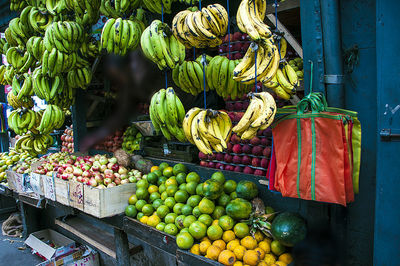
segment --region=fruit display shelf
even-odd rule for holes
[[[176,253],[177,261],[178,266],[195,265],[204,265],[221,266],[222,264],[216,261],[209,259],[204,256],[194,254],[189,251],[178,249]]]

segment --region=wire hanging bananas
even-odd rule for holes
[[[239,6],[237,13],[236,19],[239,29],[243,32],[248,34],[252,40],[256,41],[263,40],[270,38],[272,34],[268,26],[263,22],[266,14],[267,1],[263,0],[242,0]]]
[[[222,43],[221,37],[226,35],[228,27],[228,16],[227,12],[223,6],[219,4],[212,4],[205,7],[200,11],[198,10],[193,12],[189,10],[185,10],[178,13],[174,18],[172,22],[172,26],[173,32],[176,38],[185,45],[186,48],[194,47],[198,48],[215,47]]]
[[[244,140],[249,140],[254,137],[259,129],[264,130],[268,128],[272,123],[275,117],[276,111],[277,109],[275,101],[271,94],[267,92],[262,92],[258,93],[249,93],[250,103],[246,111],[241,119],[238,123],[232,130],[240,136]]]
[[[186,137],[191,143],[196,145],[199,150],[205,154],[212,155],[212,151],[223,152],[227,147],[227,142],[229,141],[232,131],[232,123],[229,117],[225,112],[208,109],[195,108],[190,109],[186,114],[182,126]]]
[[[186,141],[185,135],[182,128],[182,123],[185,116],[185,110],[183,105],[179,98],[176,96],[175,92],[172,87],[168,87],[170,88],[160,90],[156,93],[153,96],[150,103],[149,110],[150,118],[154,127],[157,132],[161,131],[166,139],[170,140],[174,137],[182,142]]]
[[[183,63],[185,58],[185,48],[175,37],[171,32],[171,30],[167,24],[163,23],[159,20],[154,20],[149,27],[145,29],[141,37],[141,45],[144,55],[149,59],[158,65],[161,70],[168,68],[172,69],[176,68],[179,64]]]
[[[118,19],[110,18],[105,24],[102,30],[100,45],[101,45],[100,49],[105,50],[109,53],[112,53],[123,56],[129,51],[136,49],[139,44],[142,33],[142,29],[140,23],[135,19],[130,19],[126,20],[121,18],[116,18]]]

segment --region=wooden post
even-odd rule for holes
[[[130,264],[130,256],[129,245],[127,237],[127,234],[123,231],[119,229],[114,227],[114,235],[115,241],[116,255],[117,265],[120,266],[129,266]]]

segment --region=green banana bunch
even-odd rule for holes
[[[29,54],[30,53],[36,60],[40,61],[42,60],[43,54],[45,50],[44,44],[43,42],[43,38],[41,37],[32,36],[27,42],[26,44],[26,48]]]
[[[12,107],[15,109],[22,108],[32,108],[34,105],[32,98],[28,97],[29,98],[24,98],[20,100],[17,97],[14,93],[8,93],[7,96],[7,103]]]
[[[20,49],[15,47],[10,47],[12,48],[9,48],[6,54],[6,56],[7,62],[11,64],[17,73],[24,73],[28,71],[31,66],[35,63],[35,59],[28,51]]]
[[[198,5],[196,4],[200,1],[196,0],[179,0],[179,2],[183,4],[189,5],[193,6],[191,5]]]
[[[83,1],[75,0],[62,0],[64,3],[65,7],[69,10],[74,12],[76,21],[77,22],[83,25],[90,25],[95,24],[98,20],[100,16],[100,10],[101,0],[87,0]],[[51,0],[49,1],[53,1],[55,0]]]
[[[42,73],[47,74],[51,77],[53,77],[59,74],[64,73],[69,71],[76,66],[77,60],[78,57],[76,53],[64,53],[55,48],[54,47],[51,51],[45,50],[41,59],[42,65]]]
[[[24,0],[29,4],[27,5],[32,6],[38,8],[46,8],[46,4],[45,2],[47,1],[43,0]]]
[[[47,151],[54,143],[53,137],[48,134],[39,134],[32,132],[28,132],[28,133],[22,136],[16,141],[14,149],[18,152],[27,152],[32,156],[37,157],[39,153],[40,154],[45,154]]]
[[[93,38],[87,38],[87,40],[83,42],[80,48],[79,49],[80,53],[86,58],[95,58],[100,55],[99,50],[99,41]]]
[[[15,75],[13,79],[12,86],[12,93],[16,96],[18,100],[22,100],[23,98],[30,97],[34,95],[32,75],[26,73],[21,76]]]
[[[33,7],[30,9],[29,16],[29,23],[35,32],[40,34],[44,34],[45,32],[47,27],[52,24],[53,20],[53,16],[44,8],[40,7]]]
[[[58,95],[62,93],[66,88],[66,82],[64,76],[60,75],[56,75],[53,77],[48,76],[44,73],[42,68],[38,68],[32,73],[33,81],[33,88],[35,95],[41,99],[45,100],[48,102],[54,99]]]
[[[13,19],[9,22],[9,26],[8,28],[10,31],[10,36],[11,34],[13,40],[15,40],[18,45],[24,46],[26,42],[31,36],[33,33],[30,29],[29,27],[23,26],[23,25],[19,17]]]
[[[182,123],[185,116],[185,112],[184,107],[182,103],[175,93],[172,87],[166,89],[162,89],[153,95],[150,103],[149,110],[150,118],[154,127],[157,132],[161,131],[164,136],[169,140],[171,140],[173,136],[177,139],[182,142],[186,141],[186,139],[182,127]]]
[[[75,101],[75,97],[76,89],[71,87],[72,86],[67,86],[58,94],[56,94],[54,98],[49,101],[50,104],[59,106],[61,108],[66,111],[73,105]]]
[[[16,0],[11,0],[10,3],[10,10],[13,11],[20,11],[27,6],[27,2],[26,1]]]
[[[4,82],[5,84],[3,85],[11,85],[14,77],[16,74],[16,72],[13,66],[12,65],[8,65],[5,70],[4,75]]]
[[[112,53],[123,56],[129,51],[136,49],[139,44],[142,31],[140,24],[136,19],[133,20],[129,19],[127,20],[119,18],[118,19],[110,18],[105,24],[102,31],[100,43],[100,49],[105,50],[109,53]]]
[[[167,24],[163,23],[159,20],[154,20],[149,27],[146,28],[141,37],[141,45],[144,55],[149,59],[158,65],[161,70],[168,68],[172,69],[176,68],[179,64],[183,63],[185,58],[185,49],[184,45],[179,42],[171,32],[171,30]]]
[[[122,17],[126,14],[131,13],[133,9],[135,9],[139,7],[141,3],[141,0],[113,0],[115,1],[107,0],[101,0],[100,8],[99,8],[101,13],[107,17],[112,18],[117,18]]]
[[[42,117],[41,121],[37,129],[41,134],[48,134],[55,130],[56,129],[60,128],[64,123],[65,117],[65,115],[61,108],[55,105],[54,105],[48,104],[50,105],[47,105]]]
[[[177,0],[143,0],[143,3],[144,5],[150,12],[155,13],[162,14],[162,10],[164,13],[171,14],[172,10],[171,11],[172,2]]]
[[[11,32],[11,30],[8,26],[8,28],[6,28],[5,32],[4,32],[6,40],[9,45],[9,47],[13,47],[18,46],[18,43],[16,39],[14,39],[14,37]],[[5,50],[4,46],[3,49],[3,55],[5,51]]]
[[[203,66],[201,62],[195,61],[184,61],[180,66],[173,69],[172,74],[173,79],[176,85],[182,89],[182,90],[195,96],[202,92],[204,89],[204,77]],[[209,91],[209,86],[206,84],[206,90]]]
[[[4,39],[0,39],[0,52],[3,52],[4,51],[4,47],[7,45],[7,41]]]
[[[25,109],[18,109],[11,112],[8,121],[9,126],[17,135],[21,135],[26,133],[33,128],[34,128],[37,122],[37,115],[33,110],[23,108]]]
[[[67,81],[68,87],[75,88],[80,88],[85,89],[90,85],[92,78],[92,72],[90,68],[88,67],[84,67],[80,68],[76,68],[69,71],[67,75]]]
[[[288,61],[288,64],[295,70],[297,75],[300,80],[303,79],[304,75],[303,64],[303,59],[299,57],[293,59]]]
[[[63,21],[65,22],[58,21],[60,22],[55,22],[50,25],[46,30],[43,42],[45,47],[49,52],[53,50],[53,48],[57,48],[60,52],[67,53],[76,52],[79,48],[84,39],[84,31],[83,27],[79,24],[75,22],[69,21]]]
[[[7,85],[5,78],[5,74],[7,70],[7,67],[4,65],[0,65],[0,84],[3,85]]]
[[[45,3],[46,8],[49,13],[54,16],[61,13],[67,8],[65,0],[46,0]],[[84,1],[83,1],[81,2],[86,2]]]

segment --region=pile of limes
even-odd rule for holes
[[[199,175],[195,172],[189,172],[184,164],[177,164],[172,167],[166,163],[162,163],[157,167],[153,167],[151,172],[147,176],[136,183],[136,193],[130,197],[128,206],[125,211],[126,215],[137,219],[141,222],[168,234],[176,236],[176,241],[179,248],[188,249],[194,254],[201,255],[226,265],[287,265],[292,259],[290,254],[285,252],[285,247],[278,242],[265,237],[261,232],[257,232],[254,239],[250,234],[249,226],[245,223],[235,220],[230,216],[226,214],[226,206],[237,197],[236,189],[237,185],[234,180],[226,180],[222,172],[215,172],[210,179],[202,183]],[[267,212],[271,212],[269,206]]]

